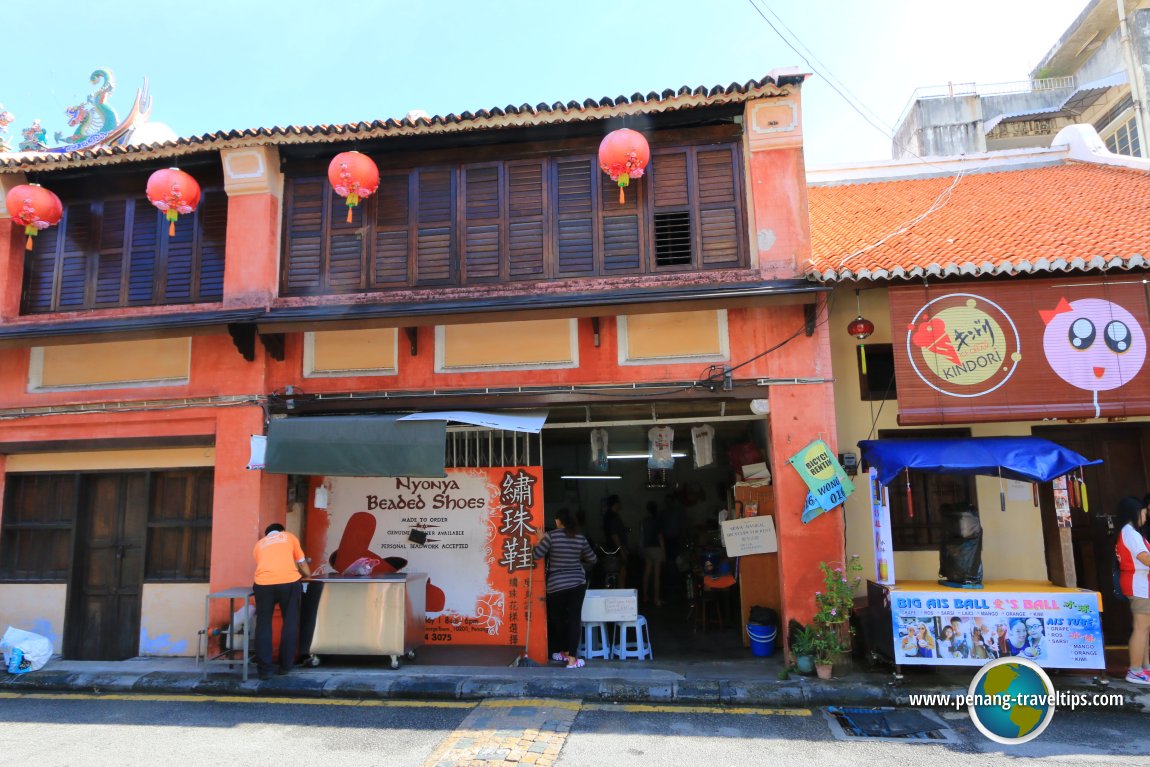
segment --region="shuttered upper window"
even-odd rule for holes
[[[174,237],[167,236],[168,222],[144,197],[111,197],[95,201],[66,201],[64,214],[58,226],[41,231],[26,262],[22,313],[29,314],[132,306],[212,302],[222,300],[227,208],[227,198],[223,189],[205,189],[195,214],[180,216]]]
[[[656,148],[646,174],[628,187],[624,203],[619,203],[617,186],[599,169],[596,156],[585,154],[382,170],[380,190],[355,208],[348,224],[345,209],[320,170],[288,172],[282,290],[286,296],[375,291],[393,288],[446,286],[679,271],[737,268],[747,264],[740,146],[736,140],[722,143]]]

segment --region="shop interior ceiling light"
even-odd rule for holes
[[[642,452],[636,452],[634,453],[624,453],[608,454],[608,459],[618,459],[622,460],[631,459],[648,459],[651,457],[650,453]],[[675,458],[679,458],[686,457],[688,453],[682,452],[674,452],[670,455]]]
[[[622,479],[621,475],[562,475],[560,479],[569,480],[617,480]]]

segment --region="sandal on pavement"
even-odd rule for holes
[[[585,660],[581,658],[576,658],[573,663],[569,662],[566,668],[570,669],[575,668],[581,668],[585,666]]]
[[[555,652],[551,657],[552,660],[558,662],[567,662],[567,657],[564,653],[560,652]]]

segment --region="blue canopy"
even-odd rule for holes
[[[937,473],[998,476],[1023,481],[1048,481],[1083,466],[1101,464],[1102,460],[1090,460],[1049,440],[1036,437],[983,437],[979,438],[866,440],[859,442],[863,461],[877,470],[879,483],[886,486],[905,469]]]

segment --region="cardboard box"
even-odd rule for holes
[[[586,593],[583,604],[581,618],[582,622],[607,622],[632,621],[636,619],[638,614],[637,589],[589,589]]]

